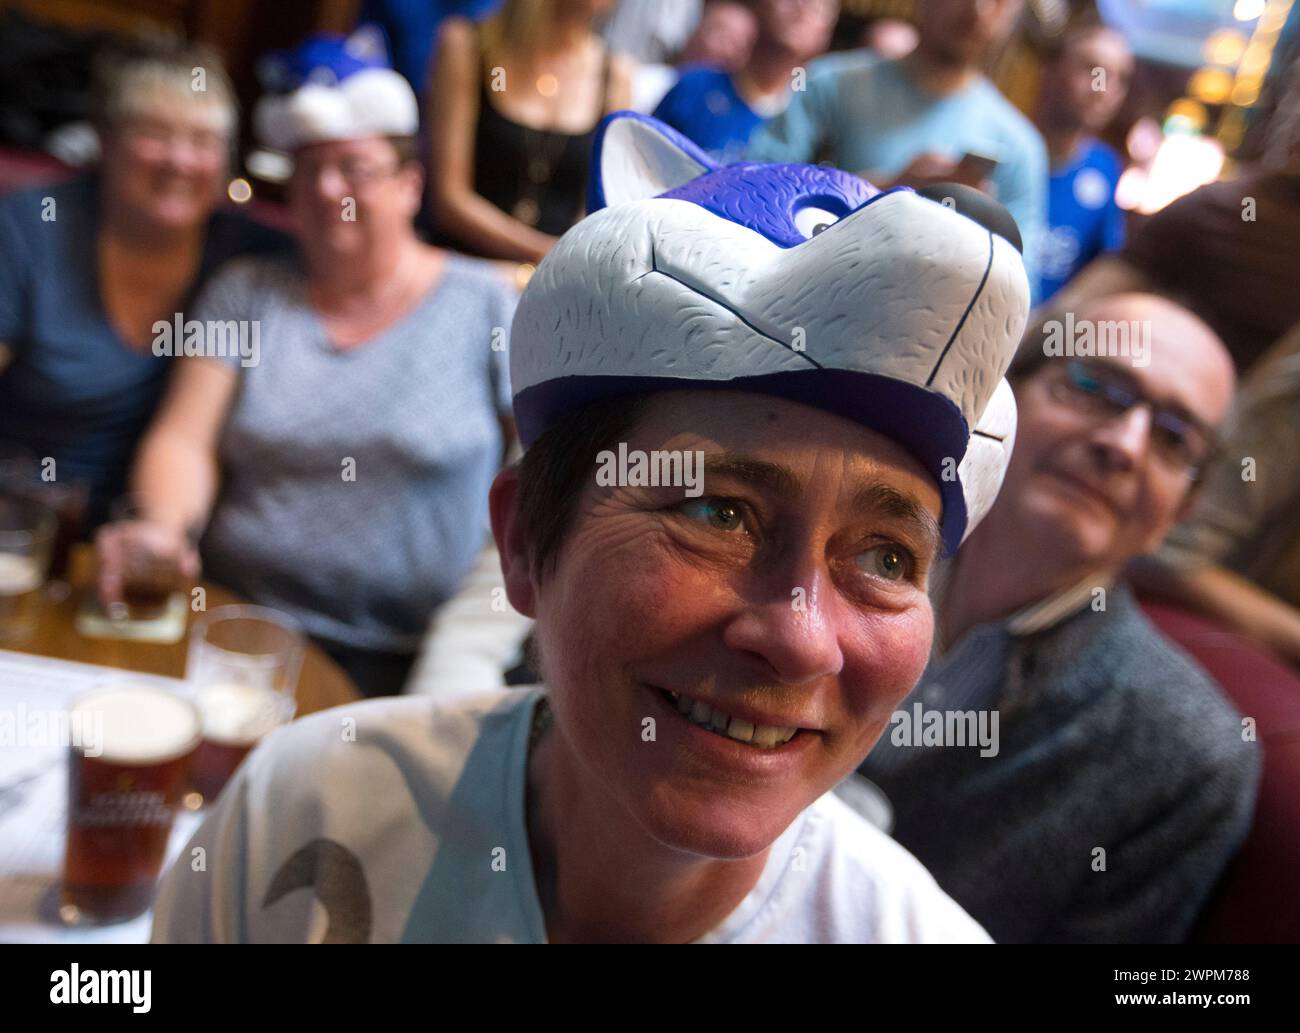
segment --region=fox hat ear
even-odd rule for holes
[[[386,36],[382,28],[375,24],[363,24],[356,28],[343,42],[343,48],[348,54],[361,60],[391,68],[391,55]]]
[[[654,197],[676,188],[718,167],[699,147],[675,130],[654,118],[629,110],[612,112],[604,118],[596,130],[593,146],[592,174],[588,196],[588,213],[608,206]]]

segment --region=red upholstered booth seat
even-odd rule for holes
[[[47,183],[52,184],[68,179],[75,174],[75,170],[50,155],[40,152],[0,145],[0,195],[29,186]]]
[[[1300,673],[1246,639],[1203,616],[1164,602],[1143,599],[1142,606],[1154,625],[1192,656],[1215,679],[1243,716],[1255,718],[1257,739],[1263,749],[1264,766],[1252,831],[1215,891],[1194,935],[1195,942],[1255,942],[1300,943]]]

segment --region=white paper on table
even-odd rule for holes
[[[0,942],[115,943],[148,942],[152,923],[152,912],[129,921],[100,926],[68,927],[59,920],[60,888],[66,838],[67,778],[68,747],[47,735],[33,743],[31,733],[41,727],[58,728],[57,715],[66,713],[70,701],[107,677],[124,676],[189,696],[190,690],[184,682],[159,676],[0,650]],[[163,871],[167,869],[202,821],[202,814],[180,810],[168,844]]]

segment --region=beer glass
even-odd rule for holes
[[[62,582],[68,577],[68,563],[71,546],[81,535],[89,500],[89,483],[84,481],[60,479],[46,481],[42,475],[42,467],[31,453],[15,445],[0,442],[0,493],[30,498],[50,508],[57,519],[57,531],[52,550],[49,572],[52,581]],[[59,595],[66,596],[67,585],[62,583]]]
[[[184,587],[177,558],[163,551],[157,527],[149,522],[144,502],[138,495],[126,495],[116,500],[109,509],[111,522],[134,525],[134,531],[123,540],[122,605],[115,604],[110,615],[117,620],[143,621],[154,620],[166,615],[172,594]]]
[[[52,548],[57,532],[57,519],[49,508],[29,498],[11,494],[0,494],[0,642],[24,640],[34,632],[39,613],[41,589],[46,579]]]
[[[186,788],[186,769],[201,735],[201,718],[193,703],[179,695],[124,675],[98,685],[71,707],[66,856],[63,883],[63,918],[72,923],[106,923],[137,917],[152,905],[175,815]]]
[[[89,483],[82,481],[59,481],[55,482],[37,482],[31,497],[52,509],[57,519],[57,532],[53,547],[50,568],[50,577],[64,583],[64,595],[67,590],[66,582],[69,576],[69,562],[72,545],[80,538],[84,527],[89,500]]]
[[[190,774],[190,786],[208,802],[214,800],[236,768],[264,735],[291,719],[296,709],[295,691],[306,645],[288,616],[270,608],[248,605],[218,607],[196,621],[191,630],[186,676],[194,688],[203,723],[202,741],[194,757]]]

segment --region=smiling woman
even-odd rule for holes
[[[106,188],[159,218],[186,221],[186,202],[206,213],[225,186],[222,177],[232,156],[237,109],[233,88],[216,54],[200,46],[186,51],[157,49],[145,52],[133,60],[105,57],[98,66],[94,119],[107,160],[105,164]],[[130,161],[113,160],[120,149]]]
[[[921,466],[893,442],[837,416],[762,394],[700,390],[655,395],[628,445],[698,445],[709,457],[726,457],[706,475],[706,498],[683,502],[680,489],[587,486],[553,575],[537,585],[522,577],[527,549],[512,531],[509,478],[503,477],[493,494],[511,601],[538,616],[538,639],[549,704],[564,735],[543,743],[537,761],[539,834],[561,844],[560,867],[573,844],[546,822],[588,809],[591,820],[643,844],[645,865],[661,850],[736,861],[702,914],[700,933],[723,919],[737,901],[727,896],[762,871],[766,850],[809,804],[834,786],[878,737],[895,705],[919,677],[929,649],[932,619],[923,584],[936,547],[903,518],[855,503],[881,485],[912,499],[936,520],[940,496]],[[628,902],[613,884],[600,886],[601,920],[611,922]],[[640,728],[647,716],[656,718],[655,742],[635,748],[616,730]],[[584,786],[583,770],[599,771],[602,793]],[[594,914],[572,933],[579,939],[595,935]],[[689,718],[680,699],[665,707],[664,692],[690,700]],[[794,490],[782,491],[775,470],[783,471]]]
[[[132,452],[162,395],[170,363],[151,351],[157,321],[179,320],[207,279],[230,256],[285,248],[287,239],[235,213],[217,209],[226,181],[235,117],[233,93],[218,60],[207,51],[168,44],[143,44],[128,53],[107,55],[97,69],[95,121],[102,147],[98,170],[69,183],[20,191],[0,200],[0,339],[8,348],[0,348],[0,436],[55,460],[59,482],[85,482],[90,489],[89,524],[98,524],[121,491]]]
[[[314,898],[267,896],[280,879],[302,874],[304,849],[322,858],[311,878],[330,925],[359,940],[750,942],[988,941],[915,860],[831,793],[858,766],[926,665],[934,624],[925,586],[934,560],[977,524],[997,494],[1015,430],[1014,402],[1003,379],[1028,308],[1028,282],[1016,247],[976,218],[907,190],[880,194],[853,177],[811,166],[717,166],[666,126],[628,112],[605,121],[596,137],[596,211],[562,237],[525,290],[512,327],[512,398],[527,453],[493,481],[489,507],[509,602],[535,622],[543,685],[440,707],[419,699],[372,702],[354,710],[356,741],[339,748],[336,716],[294,723],[256,750],[192,843],[212,855],[208,874],[175,868],[161,894],[154,939],[317,939]],[[703,455],[701,480],[642,477],[600,458],[609,455]],[[834,195],[843,203],[839,216],[804,233],[796,214]],[[352,891],[344,901],[324,859],[343,854]]]

